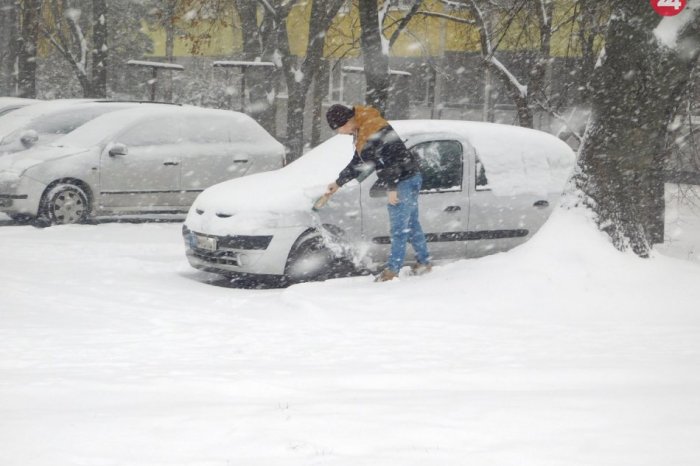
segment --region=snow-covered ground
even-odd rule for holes
[[[615,251],[582,212],[559,210],[530,242],[508,253],[437,267],[431,275],[378,284],[366,276],[266,290],[235,289],[187,266],[178,223],[105,224],[37,229],[27,226],[0,226],[0,466],[318,465],[454,465],[697,466],[700,455],[700,260],[700,215],[679,207],[669,209],[669,243],[649,261]]]

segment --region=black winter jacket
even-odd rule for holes
[[[394,190],[399,182],[420,173],[419,161],[417,155],[407,149],[400,137],[392,127],[388,125],[373,134],[367,141],[362,149],[361,153],[355,152],[351,161],[340,173],[336,182],[339,187],[354,179],[367,170],[367,165],[376,169],[380,183],[390,190]]]

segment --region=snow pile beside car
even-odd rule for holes
[[[576,211],[556,213],[531,242],[508,253],[438,267],[430,274],[377,285],[367,276],[294,286],[284,290],[249,290],[204,284],[213,276],[190,269],[183,258],[178,224],[116,224],[65,226],[41,230],[22,226],[0,228],[0,335],[0,464],[30,466],[89,465],[169,466],[242,465],[268,466],[447,465],[561,466],[700,465],[700,375],[700,286],[700,266],[662,257],[646,260],[615,251],[594,225]],[[687,234],[697,242],[700,229]]]

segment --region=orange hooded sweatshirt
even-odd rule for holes
[[[358,125],[358,129],[355,141],[355,147],[358,153],[361,153],[364,146],[368,139],[377,132],[390,124],[383,118],[378,110],[372,107],[358,105],[353,107],[355,120]]]
[[[351,161],[340,173],[336,181],[337,186],[341,186],[353,179],[357,178],[367,164],[371,164],[375,166],[378,177],[388,189],[395,188],[400,181],[420,173],[419,161],[416,154],[408,150],[399,136],[375,108],[358,105],[354,107],[354,117],[357,124],[357,129],[354,142],[356,151]]]

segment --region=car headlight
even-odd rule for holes
[[[15,191],[19,185],[22,173],[22,172],[11,170],[4,170],[0,172],[0,193],[11,193]]]

